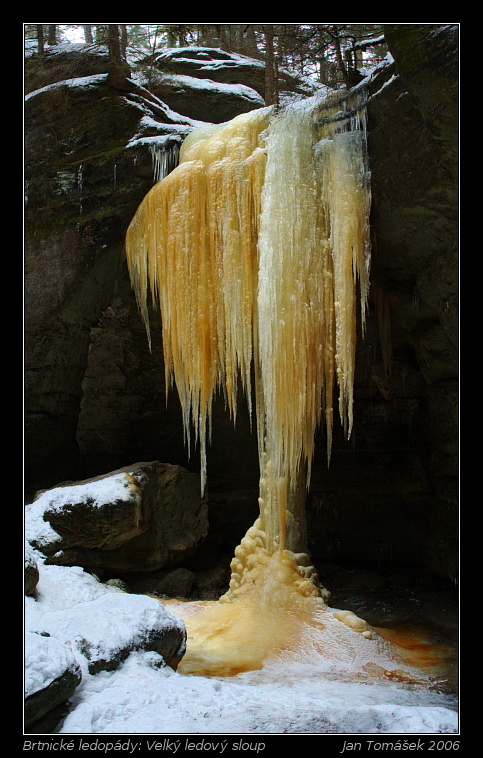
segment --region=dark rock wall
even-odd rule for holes
[[[146,103],[119,94],[106,84],[104,75],[81,86],[62,85],[42,92],[27,100],[25,109],[27,125],[25,143],[26,160],[25,263],[25,349],[26,377],[25,383],[27,480],[30,487],[50,485],[62,479],[75,477],[79,463],[77,432],[82,390],[92,330],[110,303],[120,280],[126,277],[123,249],[125,232],[136,209],[153,182],[152,157],[147,146],[127,148],[129,140],[138,133],[142,119],[150,113]]]
[[[457,575],[458,479],[458,74],[458,31],[456,27],[389,25],[384,32],[395,63],[384,72],[384,84],[376,77],[372,84],[368,113],[369,143],[372,177],[373,282],[382,289],[390,310],[393,361],[387,401],[412,401],[413,417],[402,413],[400,419],[411,425],[411,436],[401,434],[399,441],[408,443],[408,454],[418,455],[419,466],[411,467],[406,481],[411,485],[417,482],[419,469],[426,480],[426,491],[419,489],[419,502],[405,497],[403,503],[416,505],[414,516],[407,524],[415,533],[414,544],[420,542],[426,565],[453,578]],[[415,380],[408,386],[407,375]]]
[[[458,391],[457,288],[457,33],[423,24],[388,27],[386,35],[394,61],[372,80],[368,106],[370,159],[372,175],[373,285],[366,335],[358,344],[355,396],[355,429],[348,443],[336,423],[332,463],[327,469],[323,429],[319,435],[307,508],[310,548],[316,560],[357,561],[380,566],[406,565],[425,568],[453,580],[457,573]],[[134,95],[120,94],[100,83],[37,95],[27,103],[26,328],[26,486],[30,490],[53,485],[66,478],[86,478],[142,460],[160,460],[198,470],[197,450],[188,459],[175,389],[166,396],[159,318],[153,313],[153,352],[149,352],[146,336],[129,283],[123,252],[124,235],[135,209],[154,181],[151,156],[147,145],[125,149],[146,114],[147,102]],[[258,470],[256,438],[242,397],[235,431],[220,399],[215,405],[212,443],[208,452],[210,522],[235,545],[257,516]],[[391,371],[384,370],[379,295],[390,314]],[[174,125],[157,110],[153,114],[171,135]]]

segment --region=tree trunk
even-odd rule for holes
[[[153,44],[149,71],[148,82],[148,88],[150,87],[152,79],[152,75],[154,66],[155,57],[159,28],[157,24],[155,31]],[[169,40],[169,32],[168,34],[168,42]]]
[[[221,24],[217,24],[218,37],[220,41],[220,48],[228,53],[229,50],[229,43],[228,45],[226,30],[225,26]]]
[[[48,27],[48,43],[49,45],[53,45],[57,44],[56,33],[56,24],[50,24]]]
[[[83,27],[85,40],[86,44],[91,44],[94,42],[93,37],[92,30],[92,26],[90,25],[84,24]]]
[[[119,25],[110,23],[108,31],[109,64],[108,69],[108,83],[115,88],[124,91],[129,89],[128,81],[126,76],[121,53],[121,44],[119,30]]]
[[[321,50],[319,56],[318,67],[319,65],[319,77],[318,75],[319,81],[323,84],[328,85],[328,71],[329,65],[328,67],[328,62],[325,55],[325,50]]]
[[[177,35],[178,45],[179,47],[183,47],[187,46],[187,31],[186,26],[183,24],[177,26]]]
[[[38,23],[37,28],[38,53],[39,55],[43,55],[44,53],[44,40],[43,25]]]
[[[167,35],[168,47],[171,48],[177,47],[176,46],[177,39],[176,32],[172,29],[172,25],[167,25]]]
[[[121,48],[121,58],[123,62],[126,62],[127,56],[127,49],[128,39],[127,28],[126,24],[120,24],[121,42],[120,41]]]
[[[265,60],[265,105],[278,105],[277,78],[276,65],[273,41],[273,25],[265,25],[265,45],[266,49]]]
[[[333,36],[338,66],[340,72],[344,83],[349,89],[352,86],[348,72],[343,59],[341,48],[340,39],[336,29]]]

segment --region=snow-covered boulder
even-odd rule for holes
[[[150,571],[178,565],[194,553],[206,537],[208,530],[207,504],[200,494],[200,478],[181,467],[155,462],[139,463],[90,480],[57,487],[38,494],[33,503],[25,507],[26,539],[46,556],[49,563],[129,572]]]
[[[31,51],[27,58],[31,59],[26,66],[25,77],[26,90],[30,91],[61,80],[90,76],[108,72],[108,47],[94,44],[63,43],[54,45],[46,45],[40,63],[36,46]]]
[[[26,513],[27,537],[34,546],[43,550],[48,554],[74,547],[80,544],[85,547],[111,549],[117,547],[138,534],[146,527],[141,525],[141,510],[142,494],[137,481],[129,473],[124,472],[93,481],[57,487],[39,494],[31,506],[27,506]]]
[[[203,79],[207,79],[221,83],[246,85],[254,89],[263,97],[265,93],[265,62],[235,53],[222,50],[218,48],[210,48],[192,46],[181,48],[173,48],[165,50],[156,55],[154,65],[158,70]],[[316,83],[295,75],[284,69],[278,71],[279,91],[295,94],[313,95],[317,88]]]
[[[78,656],[86,658],[88,673],[93,674],[103,670],[114,670],[133,651],[140,650],[153,651],[161,655],[165,663],[175,670],[186,649],[186,632],[184,623],[164,608],[157,599],[141,595],[133,595],[121,592],[105,593],[94,600],[76,604],[71,608],[48,612],[36,621],[30,629],[40,634],[48,634],[64,645],[71,645]]]
[[[43,635],[28,631],[25,636],[25,729],[44,733],[59,720],[60,714],[59,710],[72,695],[82,679],[81,668],[69,644],[65,644],[53,636]]]
[[[114,671],[131,653],[150,655],[158,667],[173,673],[186,650],[186,633],[184,622],[165,609],[160,602],[151,597],[128,594],[111,585],[103,584],[80,567],[46,565],[45,560],[38,551],[33,550],[30,557],[36,561],[39,574],[39,581],[34,595],[25,596],[25,721],[27,730],[42,733],[51,732],[72,706],[70,699],[78,686],[103,671]]]
[[[219,82],[210,79],[178,74],[172,74],[156,71],[150,74],[149,89],[172,110],[186,117],[205,122],[221,123],[230,120],[241,113],[264,107],[265,103],[260,94],[253,88],[244,84]]]

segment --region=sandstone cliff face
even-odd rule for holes
[[[389,306],[392,328],[393,378],[381,393],[391,399],[398,393],[396,404],[418,403],[417,419],[400,413],[411,426],[406,437],[410,456],[418,452],[421,470],[427,475],[428,495],[422,497],[419,508],[424,516],[406,520],[407,530],[417,531],[429,564],[436,570],[454,577],[457,573],[458,473],[458,47],[458,31],[455,27],[403,26],[388,25],[384,33],[395,63],[385,73],[386,82],[375,80],[368,109],[373,202],[371,219],[374,237],[373,281],[380,287]],[[412,375],[420,384],[419,392],[407,382]],[[411,489],[417,476],[411,474],[407,480]]]
[[[365,340],[360,340],[356,378],[355,433],[348,444],[337,431],[330,470],[326,467],[324,438],[319,440],[308,507],[310,548],[317,559],[423,566],[454,579],[457,569],[457,279],[457,36],[453,29],[410,25],[387,28],[387,39],[394,61],[371,79],[368,107],[370,164],[372,173],[373,291]],[[135,210],[154,182],[152,146],[162,140],[176,148],[193,125],[197,107],[186,109],[171,79],[171,96],[178,95],[177,113],[160,99],[146,98],[141,90],[121,94],[109,87],[101,70],[81,68],[85,81],[51,86],[26,101],[26,483],[29,490],[53,485],[65,479],[86,478],[142,460],[160,460],[197,470],[197,453],[188,461],[175,391],[165,396],[160,325],[153,314],[153,353],[149,349],[128,279],[123,250],[124,235]],[[208,460],[211,521],[235,544],[257,515],[258,477],[256,435],[251,433],[246,404],[241,397],[236,431],[232,429],[222,401],[215,407],[213,440]],[[379,315],[383,307],[390,314],[392,359],[390,375],[384,368]],[[216,123],[234,116],[231,94],[225,112],[221,97],[211,120]],[[219,82],[248,84],[240,75],[219,67]],[[50,78],[44,71],[42,87],[62,78],[58,66]],[[253,83],[253,107],[259,107],[257,89]]]
[[[91,339],[90,331],[111,301],[118,280],[124,276],[123,240],[130,218],[153,181],[153,169],[149,138],[158,134],[178,145],[192,127],[192,122],[179,116],[173,124],[167,107],[156,107],[141,97],[120,95],[106,84],[106,74],[49,85],[26,100],[26,259],[26,406],[27,412],[26,455],[28,459],[28,478],[40,484],[54,482],[61,476],[70,478],[78,463],[77,426],[88,352]]]

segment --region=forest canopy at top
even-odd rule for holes
[[[122,60],[130,63],[154,61],[156,55],[165,48],[196,46],[215,48],[265,61],[276,87],[277,69],[283,68],[301,76],[310,76],[321,84],[335,89],[353,86],[362,77],[360,73],[364,67],[376,65],[386,55],[382,26],[377,24],[237,24],[24,24],[26,42],[37,42],[37,52],[42,55],[46,45],[53,45],[71,41],[92,43],[110,46],[114,32],[118,38]]]

